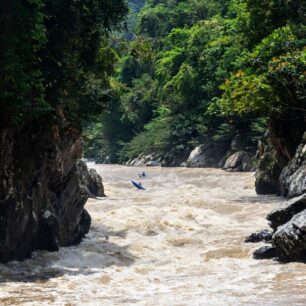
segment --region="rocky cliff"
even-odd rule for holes
[[[296,156],[299,155],[298,148],[303,141],[303,135],[306,129],[306,119],[301,111],[301,113],[295,113],[287,116],[287,120],[271,120],[266,135],[259,144],[258,152],[259,164],[256,173],[256,190],[258,194],[282,194],[286,197],[286,188],[282,181],[288,175],[283,172],[283,169],[288,169],[290,173],[298,167],[296,159]],[[284,168],[288,165],[289,168]]]
[[[81,155],[80,130],[71,124],[64,121],[59,124],[41,120],[36,122],[32,122],[21,128],[1,128],[0,133],[0,262],[6,262],[10,260],[21,260],[31,256],[32,250],[39,249],[57,251],[60,246],[67,246],[79,243],[89,230],[91,221],[90,217],[84,207],[88,197],[92,195],[103,196],[103,186],[99,177],[93,172],[89,173],[85,164],[75,162]]]
[[[280,172],[278,181],[275,187],[280,190],[281,194],[287,198],[285,202],[267,216],[267,218],[273,231],[270,240],[271,245],[260,249],[255,252],[255,258],[265,258],[276,257],[282,261],[299,261],[306,262],[306,131],[301,142],[296,151],[294,156],[287,165]]]

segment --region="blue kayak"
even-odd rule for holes
[[[141,190],[145,190],[145,188],[140,184],[142,183],[138,183],[132,180],[132,182],[131,180],[132,183],[137,189]]]

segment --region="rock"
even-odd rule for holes
[[[287,161],[280,155],[278,151],[273,144],[275,143],[271,140],[272,136],[270,130],[258,143],[258,152],[257,150],[258,165],[255,176],[255,187],[257,194],[265,195],[270,194],[278,194],[280,191],[279,181],[279,177],[283,168],[287,165]]]
[[[297,149],[294,157],[289,163],[282,171],[280,177],[280,183],[281,191],[282,195],[286,196],[290,198],[300,195],[306,192],[306,133],[305,131],[302,141],[300,145]]]
[[[262,175],[261,176],[257,176],[255,187],[256,193],[260,195],[264,195],[277,194],[279,191],[277,183],[275,181],[271,181],[271,177],[270,176]]]
[[[146,166],[149,167],[157,167],[161,166],[161,162],[158,160],[153,160],[146,162]]]
[[[295,215],[306,209],[306,194],[304,194],[304,195],[291,199],[285,202],[279,207],[274,210],[269,214],[268,214],[267,218],[270,222],[270,226],[275,230],[281,225],[285,224],[287,222]]]
[[[201,168],[202,167],[218,167],[218,166],[222,160],[226,152],[226,148],[219,145],[210,141],[206,141],[208,142],[195,148],[190,154],[187,160],[187,167],[195,168],[197,167]]]
[[[249,171],[254,170],[253,168],[253,164],[255,160],[253,154],[247,152],[241,151],[239,151],[228,157],[223,167],[224,170],[237,171]]]
[[[100,175],[98,175],[97,171],[94,169],[90,169],[89,172],[89,178],[87,186],[91,195],[91,196],[98,197],[105,197],[104,188],[103,184],[102,183],[102,179]]]
[[[41,249],[51,251],[58,251],[59,249],[59,226],[60,222],[58,218],[58,217],[54,211],[52,213],[48,210],[47,210],[43,213],[42,218],[39,219],[39,226],[38,226],[40,230],[38,233],[38,238],[35,247],[35,249]]]
[[[143,166],[152,167],[156,167],[161,166],[162,162],[161,163],[161,158],[152,154],[144,155],[145,154],[140,154],[139,156],[133,159],[131,159],[125,164],[128,166],[134,166],[139,167]]]
[[[86,210],[83,210],[82,215],[81,214],[79,225],[77,229],[77,234],[73,242],[71,243],[74,245],[79,244],[85,236],[89,231],[91,224],[91,218],[89,214]]]
[[[88,170],[86,163],[84,161],[80,160],[77,164],[77,169],[79,173],[81,180],[82,185],[86,186],[88,189],[89,195],[94,198],[97,197],[105,197],[104,188],[103,184],[102,183],[102,179],[95,169],[92,169]]]
[[[10,260],[20,260],[30,257],[33,250],[38,249],[57,251],[59,247],[72,245],[80,241],[89,230],[90,222],[90,217],[83,207],[91,194],[103,192],[102,183],[95,173],[89,173],[84,165],[76,164],[77,159],[81,156],[80,130],[64,120],[60,127],[54,124],[36,121],[31,122],[19,129],[5,128],[0,129],[0,262],[6,262]]]
[[[253,254],[253,258],[256,259],[271,259],[277,257],[276,247],[275,249],[275,247],[268,246],[264,246],[256,250]]]
[[[170,152],[163,157],[162,160],[161,166],[164,167],[183,167],[184,164],[186,167],[187,163],[186,162],[191,150],[189,148],[185,148],[179,152]]]
[[[272,243],[275,248],[280,259],[284,261],[306,261],[306,210],[304,210],[296,215],[289,221],[283,225],[279,226],[272,238]]]
[[[280,189],[279,182],[279,177],[282,170],[286,164],[286,161],[281,158],[282,157],[277,157],[277,153],[271,146],[267,146],[266,151],[261,157],[259,161],[258,167],[255,175],[256,179],[255,183],[255,187],[257,194],[267,195],[268,194],[275,194],[279,193]]]
[[[275,249],[279,259],[286,262],[291,261],[306,261],[306,155],[306,146],[305,117],[301,116],[296,116],[297,119],[289,121],[270,120],[269,129],[269,134],[266,138],[267,142],[261,144],[258,153],[260,160],[259,166],[256,175],[256,189],[258,193],[269,193],[276,192],[280,193],[289,199],[278,208],[272,211],[267,217],[274,232],[272,239],[272,244]]]
[[[250,243],[255,243],[264,241],[265,242],[270,242],[272,238],[272,232],[271,232],[268,230],[264,230],[262,231],[258,231],[260,232],[253,233],[248,237],[245,240],[245,242]]]
[[[288,197],[290,198],[306,192],[306,162],[304,162],[304,163],[291,177],[291,181],[289,185],[287,196]]]
[[[268,131],[263,139],[261,139],[260,146],[258,149],[259,164],[256,174],[256,191],[260,194],[278,193],[287,196],[291,182],[292,176],[298,169],[305,158],[305,156],[301,159],[303,148],[306,143],[306,134],[305,136],[306,122],[305,117],[298,112],[295,115],[291,114],[291,118],[296,118],[291,120],[280,120],[276,118],[270,118],[268,125]],[[293,197],[301,194],[305,186],[300,179],[301,171],[294,184],[295,186],[292,190],[290,197]]]

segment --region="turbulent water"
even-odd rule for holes
[[[280,203],[281,198],[257,196],[254,191],[254,178],[252,173],[230,173],[213,169],[164,169],[156,168],[144,169],[119,166],[95,166],[99,173],[103,176],[106,192],[108,197],[100,200],[90,200],[87,207],[93,219],[93,225],[90,233],[80,246],[61,249],[59,253],[36,252],[32,259],[21,263],[13,262],[6,265],[0,265],[0,305],[7,305],[198,305],[306,305],[306,265],[297,263],[283,265],[273,261],[256,261],[252,259],[252,251],[261,245],[245,244],[244,238],[254,231],[267,228],[266,214]],[[130,183],[131,178],[138,180],[138,172],[147,171],[147,177],[140,180],[147,191],[138,191]]]

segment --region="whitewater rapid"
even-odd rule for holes
[[[98,166],[94,166],[103,178],[107,198],[88,201],[87,208],[92,217],[92,228],[86,239],[78,246],[62,249],[57,253],[35,252],[33,258],[20,263],[14,262],[0,266],[0,305],[171,305],[306,305],[306,265],[298,263],[284,264],[269,260],[257,261],[252,258],[252,252],[263,244],[245,244],[244,240],[250,233],[267,228],[266,214],[281,203],[281,198],[270,196],[257,196],[254,191],[254,173],[230,173],[214,169],[158,168],[133,168],[121,166]],[[143,171],[147,172],[147,177],[140,180],[147,191],[138,191],[131,184],[131,178],[139,181],[138,174]]]

